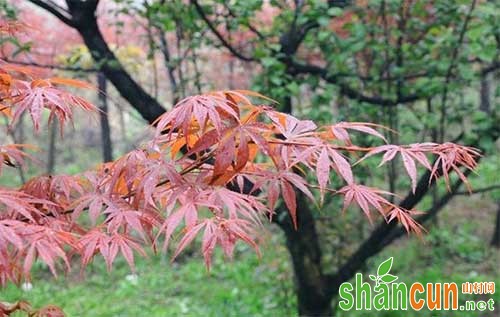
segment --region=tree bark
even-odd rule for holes
[[[480,87],[480,110],[486,113],[490,113],[491,109],[490,88],[490,83],[488,74],[483,74],[482,76],[481,74]]]
[[[174,106],[178,102],[180,98],[179,93],[179,89],[175,75],[175,67],[172,66],[171,56],[167,40],[165,34],[161,33],[159,34],[160,44],[160,49],[162,53],[164,61],[165,66],[170,83],[173,103]],[[161,31],[161,29],[158,30]]]
[[[305,198],[298,196],[297,203],[297,214],[298,230],[295,229],[284,207],[279,213],[277,223],[285,234],[287,247],[290,253],[295,275],[295,292],[297,296],[299,316],[332,316],[331,298],[326,289],[326,284],[327,280],[323,274],[321,260],[322,255],[314,217]]]
[[[107,97],[107,81],[105,76],[102,72],[98,72],[97,74],[98,90],[100,115],[101,135],[101,144],[102,148],[103,162],[108,162],[113,161],[112,147],[111,132],[109,121]]]
[[[93,58],[96,62],[98,67],[116,88],[122,97],[128,101],[148,123],[153,123],[165,110],[158,101],[150,95],[136,82],[132,78],[122,65],[108,46],[98,26],[97,19],[95,14],[99,1],[95,0],[80,1],[78,0],[66,0],[68,11],[63,11],[47,2],[36,0],[30,0],[31,2],[48,11],[58,18],[64,23],[78,31]]]
[[[485,113],[491,116],[491,89],[490,84],[489,73],[485,72],[481,74],[480,85],[480,92],[479,109]],[[491,238],[490,245],[497,248],[500,248],[500,202],[497,202],[497,206],[498,206],[496,214],[496,218],[494,230]]]
[[[56,161],[56,138],[58,127],[57,121],[55,119],[50,123],[49,132],[49,147],[47,161],[47,174],[51,175],[52,174],[54,173]]]
[[[497,207],[498,205],[496,216],[496,221],[494,230],[491,242],[491,244],[493,247],[500,248],[500,202],[497,202]]]
[[[138,85],[123,68],[121,64],[116,58],[111,50],[110,50],[101,34],[94,16],[92,14],[91,18],[88,16],[79,23],[77,28],[85,43],[89,49],[93,57],[100,65],[101,70],[117,89],[122,96],[140,113],[142,117],[150,123],[153,123],[159,116],[165,112],[164,108]]]

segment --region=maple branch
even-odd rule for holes
[[[223,46],[227,48],[230,52],[238,58],[244,61],[255,61],[255,58],[246,56],[241,53],[231,45],[217,29],[215,25],[210,20],[205,13],[203,9],[197,0],[190,0],[191,4],[193,4],[197,12],[200,16],[205,22],[212,32],[219,40]]]

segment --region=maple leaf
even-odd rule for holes
[[[24,224],[17,226],[22,228],[23,236],[26,242],[27,247],[25,251],[26,255],[24,259],[23,270],[23,274],[28,277],[32,266],[36,258],[39,257],[42,261],[46,263],[53,275],[57,277],[57,272],[55,267],[56,259],[62,259],[65,264],[67,270],[70,270],[70,263],[67,255],[65,251],[65,245],[76,249],[76,239],[72,234],[67,232],[54,230],[47,226],[32,224]]]
[[[154,197],[158,184],[167,180],[171,185],[176,186],[182,185],[184,181],[183,177],[177,171],[175,166],[171,162],[165,161],[161,156],[157,159],[148,158],[144,160],[142,168],[136,169],[136,174],[132,177],[137,180],[137,179],[141,180],[135,187],[135,194],[138,195],[142,194],[145,201],[154,207],[155,203]]]
[[[178,102],[172,110],[160,116],[155,123],[157,136],[161,134],[166,130],[173,131],[179,129],[183,132],[184,136],[189,135],[192,122],[193,117],[202,131],[204,131],[208,123],[212,124],[220,134],[224,128],[223,124],[224,116],[228,117],[235,122],[239,122],[239,116],[238,109],[233,101],[229,100],[222,94],[212,94],[210,95],[200,95],[188,97]]]
[[[56,116],[60,123],[61,134],[64,125],[67,120],[71,120],[73,116],[72,106],[76,106],[87,111],[97,111],[94,106],[82,98],[74,96],[53,86],[51,79],[44,80],[40,79],[36,79],[31,82],[17,80],[15,83],[16,96],[12,98],[13,112],[11,126],[16,123],[24,112],[29,112],[33,122],[35,131],[38,131],[41,119],[42,110],[47,108],[50,112],[49,120]]]
[[[115,233],[109,238],[109,246],[107,250],[109,252],[105,255],[103,255],[108,267],[108,270],[111,270],[111,268],[118,251],[122,254],[125,259],[133,272],[135,272],[134,251],[138,253],[143,257],[147,257],[146,253],[143,249],[131,236],[123,234]]]
[[[354,202],[358,205],[367,217],[371,223],[372,221],[370,211],[373,208],[383,215],[387,214],[386,213],[386,207],[392,204],[380,195],[391,195],[391,192],[384,191],[366,186],[353,183],[343,187],[336,192],[345,196],[344,201],[343,208],[343,212]]]
[[[258,197],[233,191],[225,187],[217,186],[212,186],[199,193],[201,197],[207,197],[203,199],[210,205],[219,206],[219,210],[227,210],[228,219],[241,219],[242,217],[255,223],[260,225],[261,224],[259,216],[268,214],[268,208],[260,202]]]
[[[185,223],[186,230],[190,230],[194,227],[198,225],[199,216],[198,214],[200,208],[208,208],[215,212],[220,211],[220,206],[216,205],[213,201],[207,201],[205,195],[200,195],[200,191],[198,189],[191,187],[188,188],[183,187],[174,189],[168,203],[167,212],[168,216],[163,223],[159,230],[157,238],[163,233],[165,236],[163,247],[165,251],[173,233],[180,225],[183,219]],[[179,207],[174,212],[175,202],[179,201]]]
[[[187,245],[193,241],[201,230],[205,227],[202,243],[202,251],[207,269],[210,269],[211,265],[211,258],[216,244],[220,244],[226,256],[231,257],[234,251],[234,247],[237,241],[240,240],[253,247],[258,254],[260,254],[258,246],[253,237],[255,233],[252,226],[248,221],[241,219],[213,219],[207,219],[186,231],[183,237],[180,241],[174,254],[172,260],[173,260],[185,249]]]
[[[145,252],[142,248],[133,238],[128,235],[116,232],[109,235],[96,228],[90,231],[79,239],[78,244],[79,247],[82,251],[82,263],[85,267],[93,258],[98,251],[102,256],[106,263],[108,271],[111,271],[114,262],[119,251],[122,254],[133,272],[135,271],[134,258],[134,251],[138,252],[141,256],[145,257],[147,256]]]
[[[225,129],[221,134],[213,130],[208,132],[199,139],[190,150],[188,155],[205,151],[214,146],[215,159],[212,179],[212,183],[223,184],[231,179],[235,174],[243,169],[248,162],[251,156],[251,146],[256,143],[258,149],[263,153],[267,154],[269,150],[269,144],[262,135],[271,131],[266,125],[256,122],[247,122],[237,126]],[[232,166],[232,170],[228,169]]]
[[[410,178],[412,185],[412,191],[415,192],[417,183],[417,170],[415,161],[416,161],[429,170],[431,170],[431,166],[425,153],[431,153],[435,144],[433,143],[418,143],[416,144],[412,144],[408,146],[390,145],[386,145],[375,147],[362,158],[356,164],[373,155],[385,152],[379,165],[380,166],[395,158],[396,154],[400,154],[406,171]]]
[[[26,219],[32,222],[36,222],[35,218],[37,219],[43,216],[43,212],[34,205],[46,206],[53,206],[52,202],[42,199],[37,198],[22,192],[13,190],[0,188],[0,207],[4,207],[3,213],[0,214],[0,219]]]
[[[268,171],[264,173],[262,178],[255,183],[252,191],[256,191],[257,189],[261,189],[266,186],[267,197],[270,219],[272,220],[273,211],[280,192],[281,191],[282,196],[290,215],[295,228],[297,228],[297,216],[296,214],[297,210],[295,187],[308,197],[312,201],[314,201],[314,197],[310,191],[306,182],[306,180],[291,171],[283,170],[284,171],[272,172]]]
[[[108,201],[108,206],[103,212],[106,216],[107,229],[109,233],[116,233],[120,231],[128,232],[130,228],[140,235],[143,240],[147,241],[144,226],[152,223],[151,222],[152,218],[147,217],[143,217],[143,212],[133,209],[124,199],[117,201]]]
[[[290,115],[271,110],[265,112],[272,121],[277,130],[282,134],[285,140],[293,142],[299,142],[304,143],[313,142],[317,141],[313,138],[316,135],[315,130],[317,129],[317,125],[313,121],[309,120],[300,120]]]
[[[298,163],[302,163],[311,170],[313,170],[314,164],[317,181],[320,188],[321,202],[323,202],[324,193],[330,180],[330,172],[332,169],[345,180],[347,184],[352,184],[354,181],[351,165],[347,159],[333,146],[319,139],[313,144],[304,149],[296,149],[293,161],[288,165],[294,166]]]
[[[0,220],[0,245],[5,247],[9,243],[15,247],[16,249],[20,250],[24,248],[24,243],[20,236],[17,232],[13,227],[17,227],[19,224],[19,222],[15,220]]]
[[[79,198],[72,204],[74,207],[71,216],[75,221],[79,218],[86,208],[92,225],[95,226],[98,218],[102,215],[103,210],[106,205],[106,200],[105,195],[99,192],[92,192],[83,195]]]
[[[211,260],[214,250],[219,238],[220,232],[219,230],[220,228],[213,219],[206,219],[204,224],[205,229],[202,241],[202,252],[207,270],[210,270],[211,266]]]
[[[7,245],[4,246],[0,245],[0,286],[5,287],[9,281],[13,283],[19,284],[22,276],[20,266],[16,259],[15,254],[11,252],[7,249]],[[2,312],[1,307],[1,301],[0,304],[0,312]]]
[[[402,208],[398,206],[393,206],[393,208],[388,211],[386,215],[386,219],[388,223],[396,219],[400,222],[408,233],[412,231],[420,237],[425,229],[412,217],[422,213],[412,210],[407,210]]]
[[[25,158],[32,158],[21,149],[28,147],[27,145],[19,144],[12,144],[10,145],[6,145],[0,146],[0,160],[3,162],[0,162],[0,175],[2,172],[2,168],[4,164],[11,167],[16,167],[17,165],[22,166],[25,164]]]
[[[349,145],[352,145],[351,139],[347,131],[348,130],[354,130],[366,133],[367,134],[372,135],[379,138],[383,140],[387,143],[386,139],[381,133],[373,128],[384,128],[383,126],[375,124],[359,122],[340,122],[330,126],[331,132],[335,138],[344,142]]]
[[[109,239],[107,235],[98,228],[94,228],[81,237],[78,241],[78,247],[81,252],[81,258],[82,268],[88,265],[92,260],[95,254],[99,252],[105,257],[107,256],[109,247]]]
[[[467,187],[470,193],[472,189],[466,177],[460,169],[461,166],[473,171],[477,166],[477,162],[476,158],[480,157],[481,153],[476,149],[471,147],[463,146],[447,142],[448,143],[434,145],[432,151],[437,157],[432,168],[430,182],[433,178],[437,178],[439,173],[442,173],[446,183],[448,190],[450,190],[449,181],[449,172],[453,171],[458,175],[461,180]]]
[[[54,203],[52,210],[54,212],[64,211],[76,198],[84,194],[84,190],[82,186],[82,180],[79,176],[59,175],[54,176],[39,176],[27,181],[20,189],[20,191],[37,198],[43,199]]]

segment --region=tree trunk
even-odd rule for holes
[[[497,210],[495,227],[494,230],[491,242],[491,244],[493,247],[500,248],[500,202],[497,202],[497,206],[498,206]]]
[[[101,142],[102,148],[103,162],[109,162],[113,160],[112,147],[111,132],[110,128],[108,112],[107,96],[107,81],[105,76],[102,72],[98,72],[97,77],[99,96],[100,121],[101,129]]]
[[[491,108],[490,95],[490,83],[488,74],[485,74],[481,76],[480,87],[480,110],[486,113],[490,113]]]
[[[332,297],[329,293],[325,284],[328,280],[323,273],[321,260],[322,256],[319,238],[317,233],[315,221],[313,214],[304,196],[297,192],[297,229],[295,229],[285,206],[282,204],[275,221],[285,234],[287,248],[290,254],[294,271],[295,293],[297,297],[298,309],[299,316],[333,316],[331,302]],[[287,113],[291,113],[292,109],[292,101],[290,96],[286,96],[282,102],[280,110]]]
[[[132,78],[108,46],[98,26],[95,14],[95,8],[91,2],[75,1],[67,1],[68,7],[72,17],[73,26],[79,33],[83,39],[93,58],[99,66],[101,70],[109,80],[116,88],[120,94],[125,99],[139,112],[142,117],[150,123],[153,123],[159,116],[165,112],[165,109],[135,81]]]
[[[172,105],[175,105],[179,100],[179,90],[177,82],[175,75],[175,67],[172,66],[171,56],[167,40],[165,35],[160,28],[159,30],[160,36],[159,34],[160,44],[160,49],[162,53],[164,59],[164,63],[167,70],[167,73],[169,80],[171,88],[172,98],[173,102]]]
[[[326,290],[325,282],[327,281],[322,271],[321,260],[321,251],[319,243],[319,238],[316,230],[315,221],[312,212],[304,198],[300,197],[297,200],[297,212],[298,230],[294,228],[291,220],[283,205],[278,217],[277,223],[284,231],[286,238],[286,244],[291,256],[295,277],[295,291],[297,296],[299,316],[332,316],[331,297]]]
[[[49,134],[49,148],[47,162],[47,174],[51,175],[52,174],[54,173],[56,157],[56,138],[58,127],[57,121],[55,119],[50,123]]]
[[[481,75],[480,86],[480,100],[479,109],[489,115],[491,114],[491,94],[489,74],[485,73]],[[490,244],[494,247],[500,248],[500,202],[497,202],[498,209],[497,210],[495,226],[491,240]]]

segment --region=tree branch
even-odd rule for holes
[[[358,248],[344,264],[339,268],[337,272],[328,276],[329,291],[332,297],[337,296],[340,285],[354,276],[361,269],[367,259],[377,254],[392,242],[406,233],[403,227],[399,226],[398,221],[393,221],[388,224],[383,220],[371,234]],[[435,183],[435,179],[431,178],[431,172],[426,170],[426,173],[420,178],[416,188],[415,193],[410,192],[399,205],[404,209],[411,209],[419,203],[429,190]],[[417,222],[424,223],[436,216],[439,212],[456,194],[463,182],[459,178],[451,187],[448,193],[435,203],[431,209],[416,219]],[[463,172],[466,178],[472,171],[468,169]]]
[[[451,187],[450,191],[449,191],[427,211],[421,216],[416,218],[416,221],[421,224],[423,224],[427,222],[436,216],[442,208],[446,206],[449,201],[458,194],[458,190],[463,183],[461,180],[457,180]],[[395,230],[392,231],[390,235],[385,238],[380,244],[382,249],[389,245],[395,240],[408,233],[402,226],[398,226]],[[468,170],[463,173],[467,176],[472,172]]]
[[[477,189],[470,192],[468,191],[464,191],[456,192],[455,195],[471,195],[475,194],[484,193],[490,191],[497,190],[495,189],[500,189],[500,184],[496,184],[498,185],[494,185],[482,188]]]
[[[35,62],[29,62],[13,60],[1,57],[3,58],[1,59],[9,63],[14,64],[28,66],[32,66],[40,68],[53,69],[65,71],[80,72],[95,72],[99,69],[93,68],[85,68],[70,66],[66,66],[51,64],[42,64]]]
[[[246,56],[241,53],[231,45],[217,29],[210,19],[206,15],[203,9],[197,0],[190,0],[191,4],[193,4],[197,12],[200,16],[205,22],[212,32],[219,40],[223,46],[227,48],[233,55],[240,59],[244,61],[256,61],[253,57]]]
[[[458,40],[456,45],[453,50],[450,64],[448,68],[444,84],[444,89],[442,94],[441,103],[440,133],[441,142],[444,140],[447,111],[446,105],[448,97],[448,87],[451,81],[453,72],[456,66],[456,61],[461,47],[464,40],[465,34],[467,30],[469,22],[472,18],[472,14],[475,8],[476,0],[472,0],[469,10],[465,18],[464,22],[460,31]]]
[[[484,75],[486,75],[499,69],[500,69],[500,61],[495,61],[486,67],[481,70],[481,74]]]
[[[122,97],[128,101],[140,114],[142,117],[150,123],[154,123],[157,118],[166,111],[158,101],[150,95],[133,79],[113,53],[104,38],[98,26],[95,11],[99,2],[98,0],[89,0],[85,1],[75,0],[66,0],[67,5],[71,16],[71,26],[78,31],[84,42],[100,69],[116,88]],[[55,14],[53,7],[48,8],[45,2],[37,0],[29,0],[53,14],[64,22],[60,15]]]
[[[302,64],[290,59],[284,62],[289,65],[291,74],[295,75],[298,74],[306,74],[315,75],[330,83],[338,85],[343,94],[352,99],[376,105],[392,107],[402,103],[407,103],[415,101],[421,98],[421,96],[416,94],[401,96],[395,99],[390,99],[374,96],[367,96],[346,84],[339,81],[339,76],[329,73],[327,69],[322,67],[310,64]]]
[[[248,23],[244,25],[253,33],[262,40],[265,40],[266,37],[255,27],[249,22]],[[227,9],[230,16],[237,19],[238,17],[231,8],[229,4],[226,2],[223,3],[223,4],[226,9]]]
[[[44,1],[40,0],[27,0],[34,4],[46,10],[51,13],[64,23],[69,26],[74,27],[75,25],[73,20],[71,16],[69,16],[60,10],[60,7],[56,7]]]

